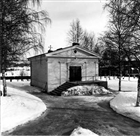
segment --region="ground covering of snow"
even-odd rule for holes
[[[18,89],[9,88],[8,86],[8,96],[6,97],[1,97],[1,102],[0,107],[1,105],[1,132],[14,129],[17,126],[23,124],[40,116],[46,109],[46,105],[38,98],[23,91],[17,90]],[[2,90],[2,86],[0,86],[1,88]]]
[[[112,109],[116,111],[118,113],[131,118],[135,120],[140,122],[140,107],[135,107],[136,104],[137,92],[120,92],[114,99],[110,101],[110,105]]]
[[[137,83],[138,79],[135,77],[122,77],[121,80],[121,91],[115,98],[110,101],[110,107],[115,111],[118,113],[133,119],[140,122],[140,107],[135,107],[136,103],[137,95]],[[116,77],[102,77],[101,81],[102,80],[104,81],[108,81],[108,84],[109,88],[117,91],[118,89],[119,79]]]
[[[122,91],[128,92],[128,91],[132,92],[137,91],[137,83],[138,79],[133,77],[128,78],[130,77],[124,77],[122,78],[121,79],[121,87]],[[109,88],[114,90],[117,91],[118,91],[118,89],[119,79],[116,77],[110,77],[110,80],[109,77],[103,77],[101,78],[102,79],[98,78],[99,80],[108,81],[108,86]]]
[[[2,132],[13,129],[13,128],[30,120],[34,119],[39,116],[40,116],[42,112],[46,110],[46,107],[44,103],[38,98],[29,94],[25,93],[28,86],[26,86],[24,91],[19,90],[11,88],[8,88],[8,97],[0,97],[1,101],[0,105],[1,107],[1,132]],[[122,80],[122,92],[120,92],[112,101],[111,99],[110,105],[115,111],[119,113],[129,117],[138,121],[140,121],[140,109],[139,107],[135,107],[137,92],[136,90],[137,86],[137,78],[130,78],[130,82],[127,77]],[[118,88],[118,79],[116,78],[111,77],[111,81],[107,78],[102,78],[102,80],[107,80],[109,88],[117,90]],[[80,129],[76,132],[76,133],[74,136],[78,133],[79,135],[81,132],[78,132]],[[22,86],[24,86],[24,82],[22,82]],[[0,89],[2,90],[2,88],[0,85]],[[83,133],[83,129],[81,129],[81,130]],[[18,84],[18,82],[15,83]],[[19,86],[20,88],[20,83]]]
[[[80,127],[76,127],[78,128],[74,129],[70,136],[98,136],[98,135],[88,129],[87,129]]]

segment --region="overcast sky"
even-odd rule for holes
[[[87,30],[89,32],[94,32],[96,37],[98,37],[101,32],[105,30],[105,27],[107,23],[107,12],[103,10],[103,5],[105,4],[105,0],[74,0],[76,1],[68,0],[62,0],[64,1],[56,0],[42,0],[40,9],[42,10],[46,10],[49,14],[49,18],[50,17],[52,21],[51,25],[48,25],[46,30],[45,41],[45,52],[47,52],[49,48],[48,48],[50,44],[53,48],[53,50],[57,49],[58,48],[62,48],[68,46],[67,43],[67,34],[70,28],[70,23],[78,18],[80,21],[82,28]]]

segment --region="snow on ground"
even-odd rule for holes
[[[8,86],[8,96],[6,97],[1,97],[1,132],[8,131],[6,130],[11,130],[17,126],[23,124],[40,116],[46,109],[46,105],[38,98],[25,92],[16,89],[10,88]],[[2,90],[2,86],[0,86],[1,88]]]
[[[114,99],[110,101],[110,105],[112,109],[116,111],[118,113],[131,118],[135,120],[140,122],[140,107],[135,107],[136,104],[137,92],[120,92]]]
[[[74,129],[70,136],[98,136],[98,135],[88,129],[87,129],[80,127],[76,127],[78,128]]]
[[[135,107],[137,96],[137,83],[138,79],[137,78],[129,77],[131,78],[127,77],[123,77],[125,78],[122,78],[121,92],[112,100],[110,101],[110,105],[112,109],[116,111],[118,113],[133,119],[139,121],[140,123],[140,107]],[[102,80],[104,80],[108,81],[108,85],[110,89],[117,90],[118,90],[119,79],[115,77],[115,80],[113,76],[110,81],[108,77],[107,78],[103,77]]]
[[[131,91],[129,92],[136,91],[137,91],[137,80],[139,79],[131,77],[130,76],[130,80],[129,81],[129,77],[123,77],[121,80],[121,85],[122,91],[127,91],[125,92]],[[106,77],[104,77],[100,78],[102,79],[98,78],[99,80],[108,81],[108,84],[109,88],[114,90],[118,91],[118,89],[119,79],[116,77],[110,77],[110,80],[109,77],[104,78]]]
[[[15,89],[11,88],[8,87],[8,94],[11,96],[5,97],[1,97],[1,104],[0,102],[1,108],[1,132],[2,132],[13,129],[13,128],[30,120],[32,120],[41,115],[42,112],[46,110],[46,106],[45,105],[40,99],[36,97],[26,93],[27,89],[29,91],[33,89],[32,87],[26,85],[30,83],[28,82],[27,84],[25,80],[24,82],[18,84],[19,81],[15,81],[14,83],[20,89]],[[119,113],[134,119],[138,121],[140,121],[140,109],[139,107],[135,107],[137,92],[136,93],[137,82],[137,78],[131,78],[129,82],[128,78],[124,78],[122,82],[122,92],[120,92],[112,101],[111,99],[110,105],[115,111]],[[107,80],[109,88],[113,89],[118,90],[118,79],[111,78],[111,80],[105,78],[103,79],[102,77],[102,80]],[[20,88],[22,88],[22,90],[21,92]],[[2,89],[2,87],[0,86],[1,87],[0,89]]]
[[[110,101],[110,105],[112,109],[118,113],[133,119],[140,122],[140,107],[135,107],[137,96],[137,83],[138,79],[133,77],[123,77],[122,80],[121,91],[114,99]],[[107,78],[103,77],[102,80],[107,81],[108,81],[108,85],[110,89],[117,90],[118,90],[119,79],[115,77],[115,78],[113,77],[112,76],[110,81],[108,77]]]

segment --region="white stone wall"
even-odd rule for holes
[[[88,59],[86,65],[87,63],[87,76],[86,80],[95,80],[99,73],[98,72],[98,60],[96,59],[92,59],[94,60],[89,59],[89,61]]]
[[[48,92],[49,92],[56,88],[62,84],[67,81],[67,63],[66,65],[67,59],[62,59],[52,58],[48,58]]]
[[[45,58],[46,57],[41,57],[39,58],[40,57],[32,59],[31,64],[31,85],[39,87],[43,89],[48,89],[46,88],[45,87],[47,83],[47,62]]]
[[[81,66],[82,80],[82,81],[91,80],[95,79],[95,73],[97,77],[98,73],[98,62],[97,64],[98,60],[96,59],[63,59],[57,58],[59,59],[55,58],[48,58],[48,92],[49,92],[56,88],[60,85],[66,82],[67,81],[69,81],[69,66]]]
[[[95,78],[98,74],[98,59],[94,59],[94,54],[92,54],[83,50],[81,50],[77,48],[75,50],[75,47],[71,47],[70,49],[68,48],[58,51],[47,54],[40,55],[32,58],[30,58],[31,64],[31,85],[33,85],[39,87],[43,89],[47,89],[48,93],[49,92],[53,90],[59,86],[67,81],[69,81],[70,75],[69,67],[72,66],[79,66],[81,67],[81,71],[82,81],[92,80],[96,79]],[[82,58],[86,58],[87,59],[82,59]],[[53,58],[53,55],[54,56],[56,57]],[[60,56],[62,57],[57,57]],[[52,54],[52,58],[51,57]]]

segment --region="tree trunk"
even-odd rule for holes
[[[5,76],[5,70],[3,70],[2,73],[3,85],[3,96],[7,96],[7,86]]]
[[[121,91],[121,74],[119,77],[119,91]]]
[[[138,79],[137,92],[137,96],[136,107],[140,106],[140,76],[139,74]]]
[[[130,75],[129,73],[128,79],[130,82]]]

